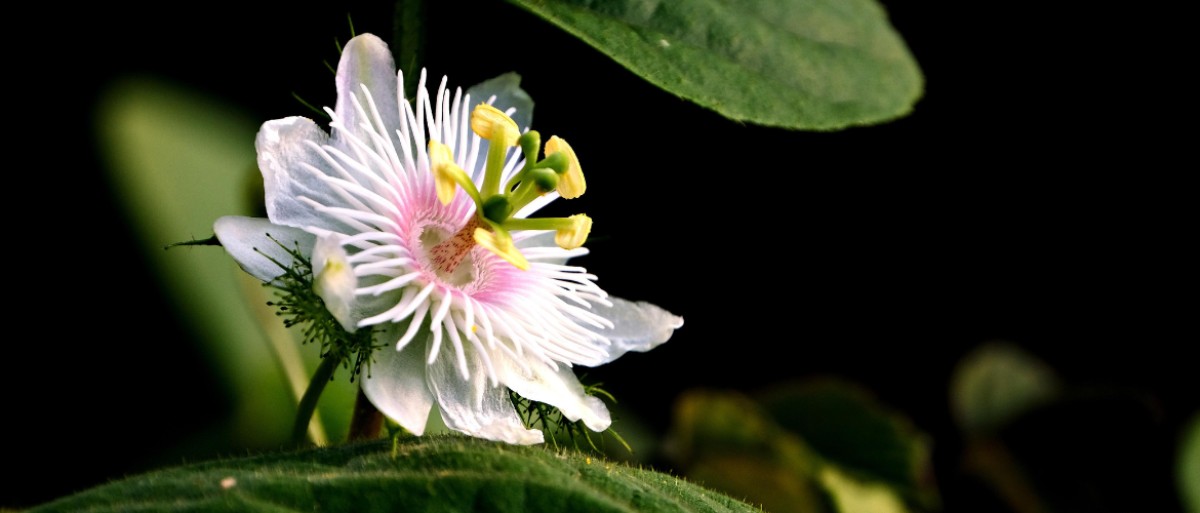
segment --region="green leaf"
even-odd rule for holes
[[[821,513],[834,511],[825,496],[826,492],[821,484],[811,479],[801,478],[788,464],[759,456],[745,456],[732,454],[710,456],[699,460],[687,469],[688,478],[712,486],[733,496],[742,497],[762,505],[763,510],[775,513]]]
[[[677,402],[671,434],[672,455],[689,476],[735,496],[743,496],[776,513],[863,512],[898,513],[910,511],[909,505],[936,509],[939,499],[931,478],[928,445],[923,435],[913,430],[903,418],[885,410],[859,388],[839,381],[825,380],[780,386],[756,401],[736,392],[690,391]]]
[[[297,393],[289,391],[279,369],[289,363],[277,360],[264,338],[269,336],[281,344],[297,344],[265,302],[273,298],[272,292],[241,271],[220,247],[178,247],[164,251],[167,244],[211,237],[213,222],[222,215],[251,214],[262,198],[261,179],[255,166],[254,138],[259,124],[229,106],[191,91],[151,79],[129,79],[112,85],[98,102],[97,133],[114,187],[142,241],[143,247],[192,332],[202,341],[236,406],[231,425],[233,437],[224,436],[232,446],[271,447],[285,440]],[[344,404],[326,408],[334,412],[348,412],[354,386],[346,384],[327,394],[331,403],[341,397]],[[304,348],[308,360],[291,362],[306,376],[316,365],[316,348]]]
[[[735,120],[793,129],[826,130],[884,122],[908,114],[923,91],[923,76],[901,38],[889,24],[884,9],[872,0],[699,0],[684,2],[637,0],[602,2],[583,0],[509,0],[574,35],[658,87]]]
[[[930,447],[926,436],[915,429],[906,418],[883,407],[863,388],[841,380],[824,379],[779,386],[759,398],[763,408],[784,429],[799,436],[817,453],[847,472],[834,476],[823,470],[820,480],[838,497],[838,492],[855,491],[871,496],[866,501],[872,503],[885,502],[874,484],[855,485],[850,475],[888,485],[892,490],[924,507],[935,507],[939,499],[931,478],[932,474]],[[889,511],[890,506],[882,505],[880,510]]]
[[[1024,412],[1054,399],[1059,391],[1058,381],[1052,370],[1044,363],[1015,345],[997,342],[981,346],[963,358],[954,371],[951,382],[951,409],[957,423],[967,432],[973,434],[984,434],[993,433]]]
[[[745,497],[774,513],[802,512],[820,513],[829,511],[821,487],[813,478],[821,461],[800,439],[782,430],[764,413],[759,405],[740,393],[732,392],[694,390],[685,393],[676,403],[669,446],[674,452],[673,457],[686,471],[687,476],[734,496]]]
[[[893,488],[880,483],[860,480],[852,477],[832,466],[823,468],[819,477],[821,482],[829,492],[838,511],[842,513],[908,513],[908,509],[902,500]]]
[[[726,392],[696,390],[687,392],[680,397],[675,407],[672,435],[676,449],[683,452],[676,455],[685,463],[705,456],[730,454],[767,456],[774,455],[775,438],[781,434],[780,428],[751,399],[736,392]]]
[[[1186,427],[1185,427],[1177,462],[1177,480],[1185,509],[1189,513],[1200,513],[1200,414],[1195,414]]]
[[[571,452],[556,452],[540,446],[513,446],[455,436],[401,439],[393,452],[391,442],[383,441],[204,463],[162,470],[117,481],[34,508],[31,512],[88,511],[93,513],[152,511],[226,511],[249,512],[322,511],[389,512],[395,511],[524,513],[599,512],[745,513],[761,511],[750,505],[666,474],[635,468]]]

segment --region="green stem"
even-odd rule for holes
[[[1007,501],[1012,510],[1018,513],[1046,513],[1050,511],[1039,495],[1006,446],[997,439],[986,437],[979,437],[970,439],[964,452],[964,463],[967,470],[974,473],[990,484],[1002,499]]]
[[[404,71],[404,84],[400,84],[404,89],[405,97],[411,100],[415,98],[417,81],[419,77],[420,65],[424,52],[426,19],[425,15],[426,7],[423,0],[396,0],[395,9],[393,47],[396,51],[397,65]]]
[[[336,358],[324,357],[318,367],[298,405],[296,417],[293,426],[291,439],[293,445],[298,446],[303,445],[306,440],[306,435],[310,421],[316,409],[318,401],[325,387],[331,379],[340,359]]]

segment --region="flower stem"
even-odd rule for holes
[[[240,287],[249,304],[255,305],[253,311],[264,333],[266,342],[282,372],[289,389],[297,402],[302,397],[307,385],[306,368],[298,345],[288,330],[278,319],[275,309],[268,304],[270,300],[261,281],[244,273],[239,281]],[[327,445],[329,441],[324,429],[319,413],[314,412],[313,417],[316,421],[308,424],[309,436],[317,446]]]
[[[426,8],[424,0],[396,0],[395,5],[394,34],[393,47],[397,50],[396,63],[403,70],[404,78],[404,84],[399,84],[404,88],[405,98],[411,99],[415,98],[417,81],[421,67],[421,63],[425,48]]]
[[[997,439],[981,437],[969,440],[964,455],[964,465],[967,470],[979,476],[991,485],[1002,499],[1007,501],[1012,510],[1018,513],[1045,513],[1050,510],[1043,502],[1025,474],[1019,466],[1008,448]]]
[[[383,426],[384,418],[382,414],[366,396],[360,387],[357,393],[348,436],[348,442],[378,439]]]
[[[336,369],[340,359],[329,357],[324,357],[318,366],[307,388],[298,405],[291,438],[293,445],[298,446],[303,445],[306,440],[306,434],[308,430],[308,426],[315,411],[319,399],[323,391]]]

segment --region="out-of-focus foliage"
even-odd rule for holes
[[[285,441],[296,398],[282,372],[285,367],[305,377],[315,365],[317,348],[302,348],[265,303],[275,295],[241,270],[220,247],[177,247],[164,251],[167,244],[211,237],[213,221],[226,214],[251,214],[261,199],[261,180],[256,169],[253,142],[258,123],[209,98],[159,81],[130,79],[111,86],[98,106],[97,129],[112,182],[141,238],[143,246],[188,326],[204,346],[235,403],[232,446],[270,447]],[[333,428],[332,439],[339,439],[347,423],[354,386],[340,378],[327,389],[323,414]],[[286,353],[276,355],[268,340]],[[163,344],[183,343],[164,339]]]
[[[820,380],[777,387],[756,399],[734,392],[694,391],[683,396],[676,406],[669,450],[687,476],[736,496],[744,496],[774,513],[876,511],[883,513],[931,510],[938,507],[938,495],[932,476],[927,439],[901,417],[885,409],[858,387],[841,381]]]
[[[996,342],[984,345],[976,349],[961,361],[953,373],[950,393],[952,413],[959,426],[969,433],[992,433],[1022,414],[1057,397],[1059,393],[1059,383],[1052,370],[1044,363],[1012,344]]]
[[[1190,513],[1200,513],[1200,415],[1195,415],[1188,424],[1182,439],[1177,464],[1177,477],[1185,508]]]

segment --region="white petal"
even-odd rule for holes
[[[370,140],[359,126],[363,121],[377,127],[377,133],[390,134],[395,140],[394,131],[401,126],[397,98],[397,73],[392,56],[386,44],[373,34],[363,34],[353,38],[345,45],[338,65],[336,79],[338,97],[335,110],[345,127],[364,141]],[[369,105],[373,102],[383,126],[381,131],[371,115]],[[358,98],[361,106],[369,114],[367,119],[362,118],[353,101],[354,96]],[[371,95],[369,102],[362,89],[364,84]],[[342,142],[339,147],[347,148]]]
[[[374,352],[371,367],[363,370],[361,386],[364,393],[375,407],[413,434],[422,436],[435,398],[427,385],[424,358],[425,340],[418,340],[405,346],[400,352],[395,350],[395,341],[400,335],[399,325],[392,323],[393,327],[383,331],[377,340],[384,343],[384,347]]]
[[[556,370],[541,362],[530,362],[527,372],[505,355],[497,355],[495,359],[501,382],[523,397],[551,405],[559,409],[568,420],[575,421],[582,419],[589,429],[599,432],[608,428],[611,423],[611,417],[606,407],[599,398],[586,395],[582,386],[571,369],[565,365],[559,365]]]
[[[598,303],[593,306],[594,312],[611,321],[615,326],[611,329],[598,330],[599,334],[608,338],[613,343],[608,348],[608,356],[597,364],[610,362],[629,351],[645,352],[667,341],[675,330],[683,326],[683,318],[675,315],[653,304],[646,302],[633,302],[609,296],[612,306],[608,307]]]
[[[318,237],[312,253],[312,267],[314,275],[313,289],[321,297],[330,313],[335,317],[346,331],[353,332],[357,329],[357,319],[352,315],[356,300],[357,279],[346,252],[341,243],[342,236],[333,234]]]
[[[519,249],[542,247],[557,247],[555,240],[556,231],[552,230],[547,230],[543,231],[521,231],[513,234],[514,244]]]
[[[265,282],[271,282],[295,264],[293,256],[283,248],[293,249],[298,247],[301,254],[306,257],[311,253],[315,239],[313,235],[296,228],[273,224],[266,219],[237,216],[223,216],[214,223],[214,232],[226,250],[246,272]]]
[[[556,233],[554,230],[537,232],[525,231],[518,232],[513,235],[514,240],[514,244],[518,249],[539,248],[550,248],[555,253],[561,253],[562,257],[556,256],[539,256],[535,261],[558,265],[564,265],[569,259],[571,255],[564,250],[560,252],[555,240]],[[531,261],[536,259],[527,254]]]
[[[298,227],[316,227],[343,233],[353,233],[344,224],[323,213],[318,212],[302,197],[329,207],[353,207],[327,183],[321,179],[319,175],[340,176],[316,147],[328,144],[328,135],[311,120],[301,117],[289,117],[264,123],[256,138],[258,164],[264,180],[265,200],[269,219],[276,224]]]
[[[484,366],[474,351],[468,351],[466,355],[470,376],[467,380],[462,379],[457,368],[457,358],[449,344],[442,344],[437,360],[428,366],[427,380],[436,397],[443,420],[449,428],[472,436],[514,444],[535,444],[544,442],[542,432],[525,428],[510,400],[508,390],[501,386],[490,386]]]
[[[556,242],[556,232],[552,230],[544,231],[525,230],[513,233],[514,245],[523,252],[529,261],[561,266],[566,264],[570,259],[586,255],[590,252],[586,247],[582,247],[566,250],[558,246]]]

